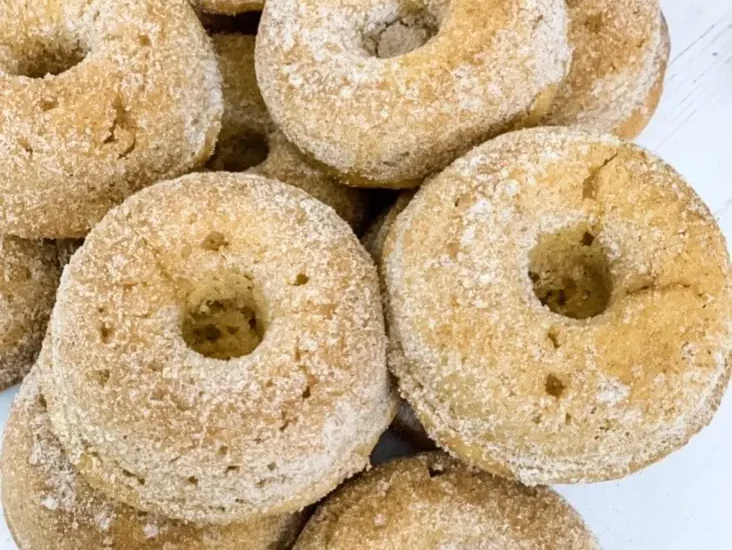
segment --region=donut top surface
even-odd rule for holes
[[[311,550],[327,548],[331,550],[362,549],[393,550],[411,548],[427,550],[457,549],[484,550],[556,550],[599,550],[599,546],[580,518],[561,497],[548,488],[527,488],[513,482],[469,469],[463,464],[439,452],[434,452],[392,461],[349,482],[323,503],[309,522],[295,546],[295,550]]]
[[[728,254],[723,236],[704,203],[672,168],[635,145],[577,130],[548,128],[509,133],[477,148],[428,182],[397,219],[385,243],[384,272],[388,289],[389,329],[400,350],[389,357],[402,391],[437,442],[485,469],[532,483],[576,482],[620,477],[661,457],[684,443],[710,419],[728,379],[732,336]]]
[[[0,231],[29,238],[82,236],[111,208],[133,192],[157,180],[176,176],[203,164],[213,151],[222,111],[220,80],[214,54],[197,17],[185,0],[64,0],[57,2],[26,2],[11,0],[0,3],[0,25],[5,30],[0,41],[0,183]]]
[[[617,134],[623,137],[634,137],[645,126],[657,103],[669,53],[668,36],[658,0],[574,0],[567,3],[570,17],[570,43],[574,49],[569,74],[560,88],[548,118],[547,123],[559,125],[579,125],[592,130]]]
[[[566,6],[559,0],[500,0],[487,4],[479,0],[432,0],[425,2],[403,2],[395,0],[269,0],[265,6],[257,40],[257,76],[264,99],[275,122],[295,145],[321,162],[340,171],[360,185],[407,187],[418,185],[423,177],[441,168],[475,144],[540,111],[545,113],[569,65]]]
[[[376,269],[347,224],[330,209],[293,186],[256,176],[209,172],[158,184],[132,197],[95,227],[64,273],[52,322],[52,361],[43,378],[55,428],[72,461],[98,487],[128,504],[185,519],[222,522],[296,510],[322,497],[344,478],[366,466],[371,448],[392,418],[393,402],[385,362],[385,340]]]
[[[224,106],[224,116],[215,154],[206,166],[210,169],[237,172],[246,170],[296,186],[330,206],[356,230],[362,226],[369,209],[368,191],[344,186],[339,178],[313,163],[284,137],[272,122],[257,85],[254,59],[255,37],[250,35],[215,33],[212,38],[222,75]]]
[[[112,501],[90,487],[65,456],[62,446],[54,434],[40,386],[39,372],[35,368],[25,380],[11,411],[4,437],[2,455],[2,491],[4,512],[15,540],[21,550],[55,549],[60,550],[96,549],[125,550],[274,550],[287,547],[296,536],[301,521],[298,514],[272,517],[245,524],[199,526],[146,513]],[[40,355],[39,361],[49,361],[48,353]]]

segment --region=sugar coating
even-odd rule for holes
[[[426,175],[440,169],[481,141],[514,126],[538,121],[547,111],[558,86],[567,73],[571,51],[567,43],[567,13],[563,0],[502,0],[492,3],[489,10],[478,0],[432,0],[418,4],[389,0],[271,0],[266,3],[260,26],[256,51],[257,77],[265,101],[276,124],[298,148],[347,176],[352,183],[363,186],[415,187]],[[424,45],[405,54],[381,59],[372,37],[385,38],[386,29],[401,25],[403,40],[415,40],[411,25],[420,17],[440,29]],[[389,56],[405,50],[390,33]]]
[[[370,203],[368,191],[345,186],[337,176],[310,161],[288,141],[272,122],[257,85],[254,61],[255,36],[228,34],[213,34],[212,38],[223,80],[224,114],[216,152],[208,164],[209,169],[228,169],[242,162],[242,157],[248,153],[244,149],[249,142],[254,146],[267,147],[266,157],[251,168],[250,172],[282,181],[300,188],[330,206],[356,230],[360,229],[369,211]]]
[[[578,130],[545,128],[506,134],[472,151],[425,185],[397,219],[384,244],[384,274],[388,290],[388,314],[392,348],[388,364],[398,378],[400,389],[433,439],[449,451],[486,470],[531,484],[593,481],[618,478],[651,463],[683,445],[712,418],[728,380],[732,337],[729,260],[724,238],[704,203],[671,167],[640,148],[609,136],[599,136]],[[535,296],[529,258],[541,236],[571,231],[586,228],[577,237],[576,247],[600,247],[605,255],[612,288],[607,309],[593,317],[579,320],[554,313]]]
[[[51,242],[25,240],[15,237],[0,237],[0,391],[18,382],[30,369],[40,349],[53,303],[62,268],[65,263],[59,256],[56,245]]]
[[[295,546],[295,550],[343,550],[357,548],[365,550],[396,550],[410,548],[429,550],[463,549],[486,550],[556,550],[599,550],[599,545],[578,514],[556,492],[544,487],[531,488],[475,470],[440,452],[431,452],[404,459],[398,459],[380,466],[341,487],[322,504],[308,523]]]
[[[346,223],[329,208],[297,188],[258,176],[207,172],[152,186],[127,200],[95,227],[64,272],[51,322],[50,351],[52,359],[42,373],[44,389],[55,430],[70,459],[95,488],[128,505],[181,519],[222,523],[296,511],[324,496],[345,478],[367,467],[371,450],[392,419],[395,405],[385,362],[385,337],[376,268]],[[205,357],[187,346],[181,331],[187,308],[201,299],[224,298],[245,283],[255,298],[265,337],[252,353],[226,361]]]
[[[90,487],[67,458],[60,443],[54,434],[40,389],[39,371],[35,368],[24,382],[11,410],[3,445],[1,466],[3,506],[13,537],[21,550],[53,549],[58,550],[98,549],[123,550],[284,550],[292,543],[300,527],[301,519],[298,514],[272,517],[245,524],[215,525],[200,525],[176,521],[139,511],[112,501]],[[45,362],[50,357],[46,352],[38,359]]]
[[[570,22],[570,43],[573,48],[573,57],[569,72],[545,122],[554,125],[577,125],[595,131],[612,133],[628,139],[635,137],[648,123],[659,101],[670,50],[668,31],[657,0],[574,0],[568,3]]]
[[[184,0],[64,0],[60,2],[3,2],[0,6],[0,23],[6,31],[0,58],[0,94],[3,115],[0,122],[0,233],[32,238],[82,237],[108,210],[139,189],[161,179],[174,177],[203,165],[213,151],[220,124],[222,105],[219,75],[215,57],[207,37],[190,5]]]

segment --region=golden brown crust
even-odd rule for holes
[[[209,169],[218,170],[240,171],[251,168],[251,172],[282,181],[300,188],[319,200],[330,206],[356,230],[361,229],[369,210],[370,197],[366,190],[347,187],[335,176],[313,164],[288,141],[272,122],[258,88],[254,67],[255,37],[251,36],[231,34],[214,34],[212,37],[223,79],[224,116],[216,152],[208,165]]]
[[[54,301],[61,270],[64,264],[60,264],[55,243],[27,240],[7,236],[0,238],[0,391],[18,382],[30,369],[40,349],[48,320]]]
[[[70,550],[103,548],[113,550],[284,550],[294,541],[300,526],[299,514],[262,519],[250,524],[211,525],[207,526],[175,521],[136,510],[110,500],[92,489],[69,462],[52,428],[40,390],[39,372],[33,371],[26,379],[13,405],[4,436],[2,455],[2,492],[3,508],[9,527],[20,550]]]
[[[425,176],[441,168],[474,145],[525,119],[542,119],[569,66],[570,50],[567,43],[566,10],[563,0],[498,0],[488,8],[479,0],[432,0],[422,3],[370,0],[269,0],[265,6],[257,40],[257,79],[272,117],[290,141],[307,154],[347,176],[356,186],[417,187]]]
[[[568,5],[570,20],[570,43],[574,50],[570,71],[561,88],[545,122],[552,125],[578,125],[594,131],[612,133],[628,139],[635,137],[646,125],[652,116],[660,96],[670,49],[668,30],[656,0],[572,0]]]
[[[5,30],[0,56],[0,89],[3,97],[0,121],[0,233],[33,238],[81,237],[112,207],[137,190],[156,181],[179,175],[202,165],[212,153],[219,127],[222,110],[219,73],[211,46],[195,14],[185,0],[66,0],[52,3],[3,2],[0,6],[0,24]]]
[[[389,462],[347,483],[326,500],[307,524],[294,550],[349,550],[354,548],[379,550],[467,548],[475,550],[491,550],[497,548],[512,550],[530,548],[534,550],[599,550],[598,544],[577,513],[557,494],[549,488],[530,488],[474,470],[440,452],[434,452]]]
[[[193,175],[152,186],[129,199],[96,226],[64,272],[51,323],[52,360],[43,372],[44,388],[56,431],[72,461],[93,486],[129,505],[183,519],[224,522],[295,511],[319,499],[345,478],[367,466],[370,451],[393,417],[394,404],[385,363],[385,335],[375,266],[346,224],[332,210],[299,189],[263,177],[219,172]],[[197,313],[248,311],[248,329],[258,327],[261,344],[249,354],[225,360],[204,356],[187,345],[187,324]],[[236,324],[218,326],[214,320],[199,333],[213,342],[235,340]]]
[[[620,477],[651,463],[679,447],[710,421],[729,378],[732,301],[730,297],[728,254],[722,233],[703,202],[672,168],[640,148],[611,137],[560,128],[528,130],[505,135],[474,150],[424,186],[395,223],[384,247],[391,343],[399,348],[388,358],[403,393],[432,437],[442,446],[489,471],[531,483],[595,481]],[[592,315],[583,315],[582,307],[591,307]]]

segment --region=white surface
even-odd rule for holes
[[[732,396],[727,397],[712,424],[683,449],[659,463],[623,480],[599,484],[558,488],[584,516],[606,550],[732,550]],[[675,166],[692,184],[718,218],[728,240],[732,242],[732,86],[732,2],[728,0],[667,0],[663,3],[672,38],[672,56],[661,105],[651,124],[638,141]],[[14,390],[0,394],[0,427],[4,424]],[[15,550],[4,523],[0,518],[0,550]]]

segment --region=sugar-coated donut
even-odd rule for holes
[[[46,409],[46,403],[40,391],[38,372],[34,369],[24,382],[11,410],[5,433],[1,462],[3,507],[8,525],[20,550],[90,550],[103,548],[113,550],[282,550],[290,547],[298,532],[301,520],[298,514],[269,517],[249,524],[199,525],[176,521],[146,513],[112,501],[90,487],[68,460],[52,428]],[[42,354],[39,360],[48,360],[48,354]]]
[[[544,128],[507,134],[477,148],[427,183],[399,216],[385,240],[383,271],[387,287],[391,349],[389,364],[398,378],[400,389],[431,436],[443,447],[490,472],[515,477],[528,484],[593,481],[620,477],[653,462],[681,446],[711,420],[728,380],[732,341],[729,259],[723,236],[704,203],[672,168],[638,147],[609,136],[599,136],[576,129]]]
[[[361,228],[369,209],[368,191],[344,186],[331,174],[316,166],[294,147],[272,123],[258,88],[254,66],[255,36],[228,34],[213,34],[212,38],[219,62],[223,82],[224,112],[221,132],[215,154],[209,162],[208,167],[215,170],[241,171],[249,169],[253,172],[299,187],[330,206],[356,229]]]
[[[264,6],[265,0],[192,0],[193,5],[198,9],[204,13],[213,14],[229,15],[230,16],[253,11],[261,11]]]
[[[387,235],[397,217],[406,207],[414,195],[414,191],[403,191],[389,208],[373,222],[363,237],[362,241],[366,249],[371,255],[378,268],[382,262],[383,246]],[[417,448],[426,450],[434,447],[434,442],[432,442],[417,418],[413,410],[406,401],[401,400],[397,413],[391,427]],[[383,283],[383,278],[380,277],[382,299],[386,300],[388,294]]]
[[[71,460],[91,484],[114,499],[135,507],[180,519],[221,523],[295,511],[320,499],[345,478],[367,466],[371,449],[393,418],[395,404],[385,363],[385,336],[376,269],[350,228],[329,208],[295,187],[259,176],[224,173],[195,174],[144,189],[107,215],[92,231],[63,274],[51,322],[52,363],[43,372],[44,390],[54,427]]]
[[[83,236],[110,208],[135,191],[158,180],[179,175],[204,164],[213,151],[222,113],[220,81],[214,53],[194,11],[185,0],[63,0],[51,3],[13,0],[0,3],[0,26],[5,30],[0,56],[0,197],[0,233],[32,238],[58,238]]]
[[[267,0],[257,39],[257,75],[262,93],[274,121],[298,148],[362,186],[413,187],[420,184],[424,176],[441,168],[479,142],[514,125],[535,123],[545,115],[568,69],[571,53],[567,40],[567,10],[562,0],[498,0],[487,5],[479,0],[431,0],[424,2],[405,2],[398,0]]]
[[[30,369],[40,349],[48,320],[54,301],[61,270],[56,245],[51,242],[25,240],[14,237],[0,237],[0,391],[18,382]]]
[[[648,123],[660,100],[670,49],[668,30],[657,0],[574,0],[567,3],[570,17],[570,42],[573,47],[573,57],[569,72],[545,122],[555,125],[579,125],[590,130],[612,133],[628,139],[635,137]]]
[[[295,546],[295,550],[352,550],[386,550],[409,549],[432,550],[452,549],[493,550],[498,548],[508,550],[599,550],[599,545],[578,514],[554,491],[545,487],[528,488],[514,482],[471,469],[462,463],[440,452],[431,452],[408,458],[391,461],[347,483],[327,499],[310,519]]]

